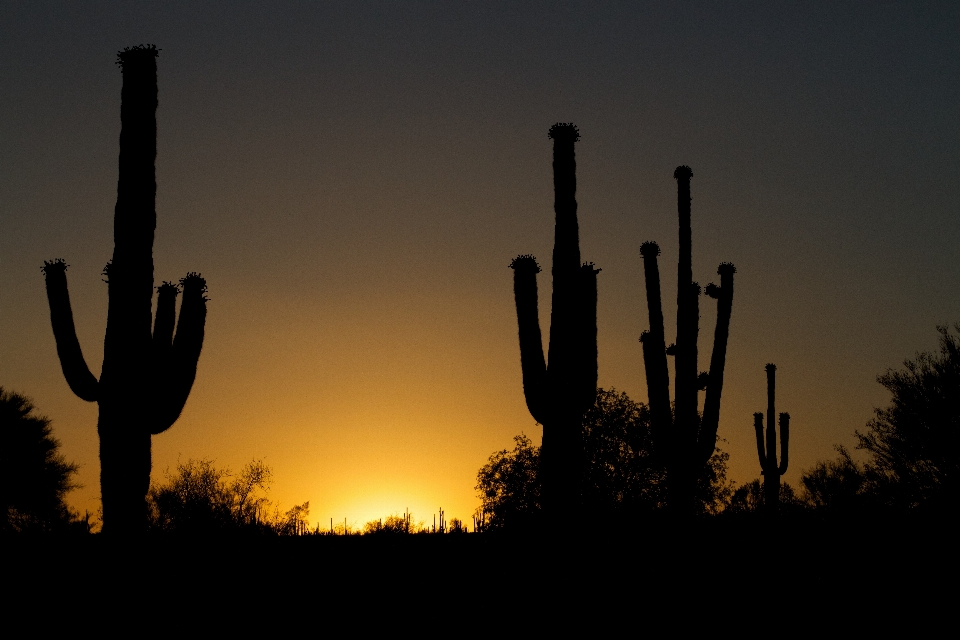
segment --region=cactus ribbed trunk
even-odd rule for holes
[[[99,403],[98,433],[99,437],[104,532],[112,535],[142,532],[146,522],[146,496],[151,476],[151,436],[166,430],[179,417],[193,383],[203,339],[206,310],[205,281],[193,272],[181,280],[184,295],[174,337],[177,285],[165,283],[159,289],[155,324],[152,309],[154,286],[153,244],[156,224],[155,185],[157,84],[156,47],[146,46],[124,50],[117,55],[123,74],[118,192],[114,218],[114,253],[104,272],[108,283],[108,309],[103,363],[99,382],[89,371],[76,338],[65,273],[67,265],[61,260],[45,262],[46,283],[58,353],[67,382],[80,398]]]
[[[544,359],[538,312],[536,275],[540,270],[533,255],[518,256],[512,263],[525,398],[531,414],[544,428],[539,475],[541,486],[541,506],[545,513],[556,516],[578,504],[583,461],[582,416],[595,402],[597,377],[596,314],[596,269],[590,264],[581,265],[577,214],[575,144],[579,134],[573,125],[559,124],[551,128],[550,135],[554,142],[553,162],[555,198],[555,239],[552,270],[553,282],[548,354]]]
[[[677,337],[674,345],[666,346],[658,264],[659,246],[653,242],[646,242],[640,247],[643,258],[650,328],[641,337],[651,419],[656,449],[667,469],[668,506],[677,515],[685,517],[696,512],[696,488],[698,479],[715,450],[733,291],[733,274],[737,271],[731,263],[719,265],[720,287],[710,283],[705,292],[718,301],[718,313],[710,371],[705,373],[698,372],[699,299],[702,289],[692,278],[692,240],[690,183],[692,172],[689,167],[681,166],[674,173],[678,188],[679,245],[677,300]],[[675,356],[675,398],[671,409],[667,355]],[[698,392],[705,389],[706,393],[703,415],[700,416]]]
[[[764,508],[767,514],[774,517],[779,513],[780,501],[780,478],[788,469],[789,431],[790,415],[784,412],[779,414],[780,434],[780,464],[777,463],[777,436],[774,418],[776,414],[775,409],[776,366],[772,363],[765,366],[767,381],[767,423],[764,443],[763,420],[763,413],[754,413],[754,425],[758,450],[758,455],[764,480]]]

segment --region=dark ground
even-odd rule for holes
[[[662,630],[699,627],[716,631],[727,625],[743,626],[743,633],[756,633],[758,620],[778,621],[772,629],[779,633],[806,626],[855,631],[904,625],[915,630],[957,617],[957,525],[946,521],[782,522],[772,526],[760,521],[714,520],[681,527],[664,525],[610,533],[571,531],[562,535],[445,535],[317,536],[243,539],[150,537],[122,544],[96,535],[69,539],[9,538],[1,540],[8,616],[48,602],[53,621],[72,614],[86,620],[114,621],[117,613],[173,630],[185,624],[242,627],[251,616],[289,616],[292,624],[347,622],[356,631],[394,623],[425,630],[437,616],[463,621],[463,631],[507,624],[560,625],[578,620],[599,628],[653,624]]]

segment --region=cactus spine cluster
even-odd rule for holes
[[[591,264],[581,264],[577,215],[575,143],[580,137],[574,124],[559,123],[550,128],[549,137],[553,139],[553,159],[555,202],[555,239],[552,270],[553,282],[551,318],[548,355],[544,357],[538,313],[537,274],[541,269],[532,255],[522,255],[513,260],[515,298],[517,310],[524,394],[529,412],[544,429],[539,476],[541,483],[541,506],[546,513],[559,513],[578,503],[583,453],[582,434],[582,415],[595,403],[597,378],[597,269]]]
[[[690,182],[693,173],[688,166],[679,166],[673,174],[678,183],[679,251],[677,301],[677,335],[675,344],[666,346],[658,264],[659,246],[654,242],[644,242],[640,251],[643,258],[650,329],[641,335],[642,347],[655,447],[662,455],[667,471],[669,509],[679,514],[691,514],[695,508],[695,492],[697,479],[715,450],[726,353],[732,304],[735,267],[729,263],[719,265],[720,285],[708,284],[705,293],[719,302],[710,371],[698,372],[699,297],[702,289],[692,278],[692,240]],[[671,411],[667,354],[675,357],[675,400]],[[701,389],[706,391],[702,417],[698,410],[698,393]]]
[[[777,463],[777,435],[774,421],[775,411],[775,382],[776,366],[772,363],[766,365],[767,385],[767,414],[766,443],[764,443],[764,419],[762,411],[754,414],[754,423],[759,459],[764,479],[764,505],[768,514],[776,515],[779,511],[780,476],[784,475],[788,467],[789,424],[790,416],[785,412],[779,413],[780,437],[780,464]]]
[[[127,534],[143,531],[146,520],[145,496],[149,488],[151,464],[151,435],[163,432],[177,420],[192,388],[204,336],[206,309],[206,283],[197,273],[190,273],[177,285],[166,281],[159,287],[155,319],[152,312],[154,284],[153,244],[156,224],[155,195],[157,77],[157,49],[151,45],[126,49],[117,54],[123,76],[118,192],[115,210],[113,256],[104,271],[108,285],[108,315],[100,380],[91,373],[85,361],[75,331],[63,260],[48,261],[43,268],[57,351],[67,383],[78,397],[99,404],[98,432],[99,436],[104,533]],[[183,298],[176,324],[176,298],[182,288]]]

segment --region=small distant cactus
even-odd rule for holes
[[[767,387],[767,397],[768,401],[767,412],[766,445],[764,441],[763,425],[764,417],[762,412],[754,413],[754,425],[759,459],[763,477],[765,511],[772,516],[779,512],[780,494],[780,477],[786,473],[788,466],[788,455],[790,415],[784,411],[779,414],[780,436],[780,464],[777,463],[777,436],[774,422],[775,408],[775,382],[776,366],[771,363],[766,365]]]
[[[98,432],[100,443],[101,485],[104,531],[107,535],[145,532],[147,511],[145,497],[149,487],[151,466],[151,436],[165,431],[178,419],[193,385],[203,342],[206,312],[206,282],[198,273],[188,273],[178,284],[164,282],[158,289],[156,316],[151,312],[154,288],[153,242],[156,224],[155,181],[157,85],[156,47],[148,45],[125,49],[117,54],[123,75],[118,193],[114,222],[114,254],[103,273],[108,284],[108,309],[102,370],[99,381],[89,370],[76,335],[65,274],[68,265],[62,260],[45,261],[43,269],[57,351],[67,383],[78,397],[99,404]],[[176,297],[183,293],[178,322],[176,318]]]
[[[532,255],[520,255],[509,265],[514,271],[514,289],[517,311],[524,394],[530,414],[544,429],[539,476],[541,487],[541,504],[544,511],[557,515],[579,503],[580,479],[583,455],[582,432],[582,415],[595,403],[597,379],[597,269],[590,263],[581,265],[577,214],[575,144],[579,137],[578,129],[570,123],[559,123],[550,128],[549,136],[554,142],[553,158],[555,202],[555,239],[552,270],[553,282],[551,319],[548,355],[544,358],[538,311],[537,274],[541,269]]]
[[[676,514],[691,514],[694,508],[696,481],[715,451],[736,267],[728,262],[717,267],[721,285],[708,284],[705,293],[719,302],[710,371],[698,372],[699,297],[702,289],[692,278],[692,246],[690,180],[693,174],[689,167],[680,165],[673,174],[678,184],[679,245],[677,304],[677,336],[675,344],[666,346],[658,264],[660,249],[656,242],[644,242],[639,251],[643,257],[650,329],[640,336],[642,347],[655,448],[662,457],[667,469],[668,506]],[[675,399],[671,410],[667,355],[675,356]],[[702,417],[698,409],[698,393],[701,389],[706,391]]]

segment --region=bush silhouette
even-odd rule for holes
[[[68,527],[74,518],[65,502],[65,496],[70,490],[80,487],[73,480],[79,466],[68,462],[59,451],[60,442],[53,437],[49,419],[36,413],[36,409],[29,399],[20,394],[6,391],[0,386],[0,498],[3,510],[0,520],[0,532],[46,532],[62,530]]]
[[[693,174],[688,166],[679,166],[673,174],[678,184],[678,204],[680,247],[678,266],[677,311],[677,336],[675,344],[666,347],[658,265],[659,247],[655,242],[645,242],[641,247],[644,267],[650,329],[641,335],[650,410],[657,453],[663,456],[666,466],[670,509],[678,515],[689,515],[697,511],[695,498],[697,479],[715,451],[730,317],[731,313],[735,267],[727,262],[719,265],[720,286],[709,284],[705,292],[719,302],[710,372],[698,372],[697,340],[699,329],[699,297],[702,289],[692,278],[692,246],[690,180]],[[667,355],[675,356],[675,400],[671,408]],[[702,417],[699,412],[698,391],[706,389]]]
[[[168,473],[166,483],[151,487],[148,496],[150,530],[159,532],[196,535],[250,534],[265,535],[297,535],[306,532],[306,519],[309,513],[309,503],[298,505],[281,514],[266,497],[272,478],[272,470],[261,461],[255,460],[247,464],[235,477],[226,469],[218,469],[211,460],[190,460],[179,464],[173,474]]]
[[[580,517],[584,514],[615,517],[621,521],[652,515],[667,505],[667,471],[660,457],[654,455],[650,411],[645,405],[633,402],[625,393],[599,388],[595,405],[584,414],[581,424],[585,464],[578,491],[582,510],[568,509],[566,517]],[[487,531],[522,528],[540,516],[540,451],[526,435],[515,436],[515,449],[495,452],[478,473],[477,489],[481,502],[479,513],[484,516]],[[694,488],[695,514],[712,515],[721,512],[731,494],[725,472],[729,455],[718,449],[700,471]],[[551,526],[563,526],[560,520],[550,520]]]
[[[145,497],[149,487],[151,466],[151,436],[165,431],[178,419],[193,385],[203,340],[206,312],[205,279],[191,272],[177,285],[166,281],[159,287],[156,316],[152,319],[154,281],[153,246],[156,223],[155,196],[156,120],[157,98],[157,49],[151,45],[126,49],[117,55],[123,74],[118,192],[114,221],[114,255],[103,271],[108,285],[108,311],[101,379],[94,378],[85,361],[75,331],[65,272],[68,265],[62,260],[47,261],[43,267],[54,335],[61,366],[69,387],[82,399],[99,403],[98,433],[99,437],[104,533],[121,534],[144,532],[147,517]],[[176,298],[182,287],[183,299],[174,337]]]
[[[723,511],[724,515],[760,514],[767,515],[768,488],[758,479],[740,486],[733,490],[728,502]],[[777,482],[778,494],[777,500],[778,510],[785,514],[794,514],[803,512],[808,503],[806,498],[797,495],[792,486],[784,482]]]
[[[575,143],[579,138],[577,127],[567,123],[557,123],[550,129],[549,136],[554,142],[553,159],[555,202],[555,239],[552,270],[553,286],[549,346],[546,360],[544,356],[538,312],[537,274],[541,269],[532,255],[520,255],[510,265],[514,272],[514,286],[525,400],[531,414],[543,427],[543,461],[539,472],[543,488],[540,500],[545,511],[559,514],[578,500],[579,478],[583,464],[582,439],[580,425],[582,414],[594,403],[597,379],[596,273],[593,264],[580,264],[579,233],[577,216]]]

